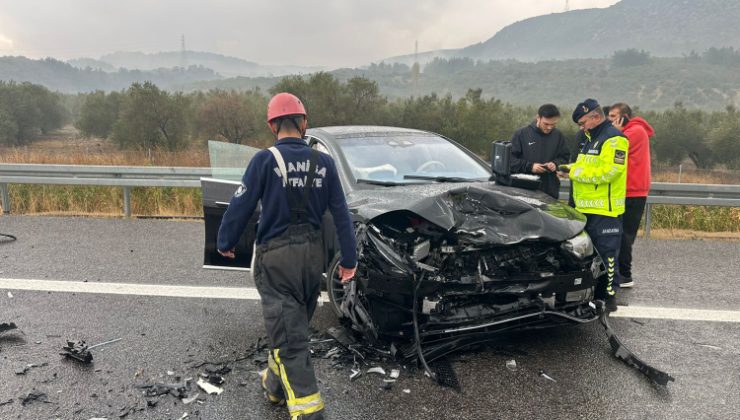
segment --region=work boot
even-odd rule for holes
[[[634,282],[632,278],[630,277],[623,277],[620,282],[619,285],[620,288],[631,288],[634,286]]]
[[[262,387],[264,391],[264,395],[267,400],[271,403],[277,405],[285,405],[285,399],[278,396],[276,396],[269,392],[266,382],[267,381],[268,369],[264,369],[264,370],[260,372],[261,382]]]
[[[612,312],[616,312],[618,309],[617,303],[615,295],[609,295],[604,299],[605,305],[605,309],[607,313]]]

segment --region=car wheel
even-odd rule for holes
[[[345,318],[341,310],[341,306],[346,294],[344,287],[340,280],[339,273],[339,266],[340,256],[338,253],[330,263],[326,278],[326,289],[331,305],[332,309],[339,319]]]

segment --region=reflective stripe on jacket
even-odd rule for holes
[[[576,209],[584,213],[616,217],[624,213],[625,204],[629,143],[619,130],[613,127],[609,121],[605,122],[585,133],[588,140],[580,152],[575,163],[571,167],[569,176],[573,184],[573,193]]]

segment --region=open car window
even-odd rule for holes
[[[261,149],[249,146],[215,141],[208,141],[209,156],[212,173],[212,178],[240,182],[247,166],[251,160]]]

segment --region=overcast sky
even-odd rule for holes
[[[420,51],[444,48],[459,48],[488,39],[504,26],[529,17],[564,11],[566,0],[230,0],[0,0],[0,55],[23,55],[34,58],[51,57],[62,59],[81,57],[97,58],[113,51],[134,51],[151,52],[179,50],[182,34],[188,50],[215,52],[265,64],[285,64],[331,66],[358,66],[392,56],[412,53],[417,39]],[[569,0],[571,9],[608,7],[619,0]]]

